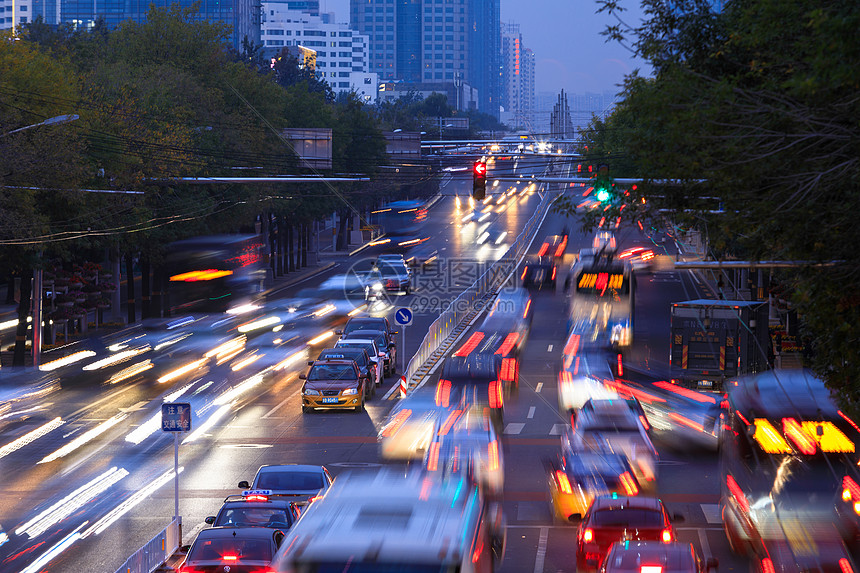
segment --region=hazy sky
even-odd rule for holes
[[[629,51],[615,42],[605,42],[606,38],[600,34],[614,19],[605,14],[595,14],[598,6],[594,0],[501,0],[501,21],[519,23],[524,46],[533,50],[536,58],[536,91],[559,92],[562,88],[571,93],[616,91],[624,76],[637,68],[646,69],[645,63],[633,59]],[[335,12],[337,22],[349,22],[349,0],[320,0],[321,12]],[[638,0],[622,0],[627,10],[622,17],[635,26],[642,14]]]

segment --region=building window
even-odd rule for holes
[[[348,78],[349,77],[351,72],[338,72],[338,77],[344,77]]]
[[[349,82],[339,82],[338,85],[338,87],[343,88],[349,88]]]
[[[20,18],[20,23],[27,23],[27,17],[23,16],[21,17]]]

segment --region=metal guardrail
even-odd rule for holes
[[[175,518],[167,527],[127,559],[124,565],[118,569],[115,573],[150,573],[163,566],[179,547],[181,540],[181,527],[180,518]]]
[[[407,366],[405,375],[409,392],[417,387],[439,359],[443,356],[459,334],[468,326],[468,322],[486,307],[512,272],[523,255],[551,205],[565,190],[555,192],[547,192],[538,208],[510,248],[487,271],[450,303],[437,319],[431,324],[426,335]]]

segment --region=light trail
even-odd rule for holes
[[[88,522],[86,521],[73,531],[27,567],[20,572],[23,573],[38,573],[43,570],[43,567],[58,555],[67,549],[81,537],[79,530],[86,526]]]
[[[120,413],[105,421],[75,439],[48,456],[37,462],[38,464],[47,463],[63,457],[94,439],[127,417],[127,413]]]
[[[59,427],[65,423],[59,416],[49,422],[16,439],[0,449],[0,459],[14,452]]]
[[[205,358],[189,363],[166,374],[157,379],[157,382],[162,383],[168,382],[177,378],[202,366],[208,360]]]
[[[230,411],[232,404],[226,404],[220,408],[213,414],[195,430],[181,442],[183,445],[196,440],[208,431],[221,418]]]

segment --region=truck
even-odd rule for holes
[[[671,303],[671,323],[669,361],[673,381],[689,388],[720,391],[725,380],[741,375],[758,372],[769,368],[769,356],[768,309],[766,301],[725,300],[698,299]]]

